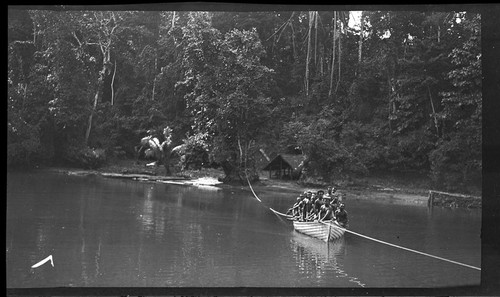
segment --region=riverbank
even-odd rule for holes
[[[48,168],[48,170],[74,175],[98,175],[109,178],[122,178],[190,186],[192,185],[222,188],[231,188],[248,189],[248,184],[234,185],[225,185],[218,180],[224,176],[222,170],[208,169],[180,171],[176,168],[172,167],[173,175],[165,176],[165,170],[163,166],[146,166],[147,161],[121,160],[95,170],[85,170],[73,168]],[[360,200],[365,199],[385,203],[395,203],[427,205],[429,198],[429,181],[424,177],[406,177],[382,176],[368,177],[352,180],[335,186],[346,201],[355,199]],[[326,185],[316,184],[301,184],[296,181],[287,181],[268,178],[266,174],[261,174],[260,181],[252,184],[252,188],[258,193],[267,192],[289,192],[291,199],[295,199],[296,195],[306,190],[313,190],[326,189]],[[463,205],[451,200],[446,204],[441,203],[440,206],[449,207],[465,207],[472,204]],[[476,202],[473,207],[478,207]]]

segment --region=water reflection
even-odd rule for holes
[[[345,250],[344,237],[334,241],[326,243],[321,241],[301,234],[294,231],[290,241],[291,248],[294,254],[297,265],[301,274],[305,274],[309,277],[316,278],[319,282],[324,278],[330,277],[331,272],[334,272],[335,277],[345,278],[350,282],[362,287],[366,285],[356,278],[357,277],[350,276],[343,270],[342,265],[338,262],[338,258],[341,257]]]
[[[85,284],[88,284],[87,270],[87,266],[85,256],[85,246],[86,246],[84,223],[86,204],[86,193],[82,193],[80,196],[80,213],[79,228],[81,239],[80,261],[81,263],[81,278]]]
[[[78,233],[80,236],[81,247],[79,252],[80,256],[81,274],[80,279],[85,286],[91,285],[99,275],[101,236],[101,229],[96,226],[99,226],[105,222],[102,217],[102,200],[99,196],[103,194],[97,192],[95,187],[85,187],[80,192],[80,201],[77,205],[79,206]],[[92,178],[88,180],[91,184],[96,178]]]
[[[153,231],[155,226],[154,221],[155,221],[153,217],[154,216],[153,211],[154,210],[153,205],[153,186],[146,186],[144,189],[144,197],[142,209],[141,213],[139,217],[144,231],[146,232]]]

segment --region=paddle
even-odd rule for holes
[[[310,220],[314,218],[315,217],[315,213],[310,214],[307,218],[306,216],[306,220]]]

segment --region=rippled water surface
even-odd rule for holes
[[[480,271],[395,248],[349,234],[337,242],[328,244],[294,232],[292,223],[276,216],[267,207],[285,212],[295,199],[290,193],[263,192],[258,194],[262,202],[257,201],[248,189],[218,189],[211,187],[193,187],[89,176],[85,177],[43,172],[33,173],[9,173],[7,179],[7,232],[6,236],[7,288],[43,287],[313,287],[433,287],[475,285],[480,283]],[[477,267],[481,264],[480,243],[481,210],[473,210],[436,208],[429,210],[426,206],[371,202],[365,199],[348,199],[346,203],[349,214],[351,230],[385,241]],[[53,256],[54,267],[47,263],[37,268],[30,267],[49,255]]]

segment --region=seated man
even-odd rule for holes
[[[340,203],[339,210],[337,210],[335,214],[337,222],[343,227],[347,227],[348,221],[348,215],[346,210],[345,212],[345,205]]]
[[[329,199],[325,199],[325,202],[323,206],[322,204],[319,214],[319,221],[325,221],[334,219],[334,211],[333,207],[330,203],[330,201]]]

